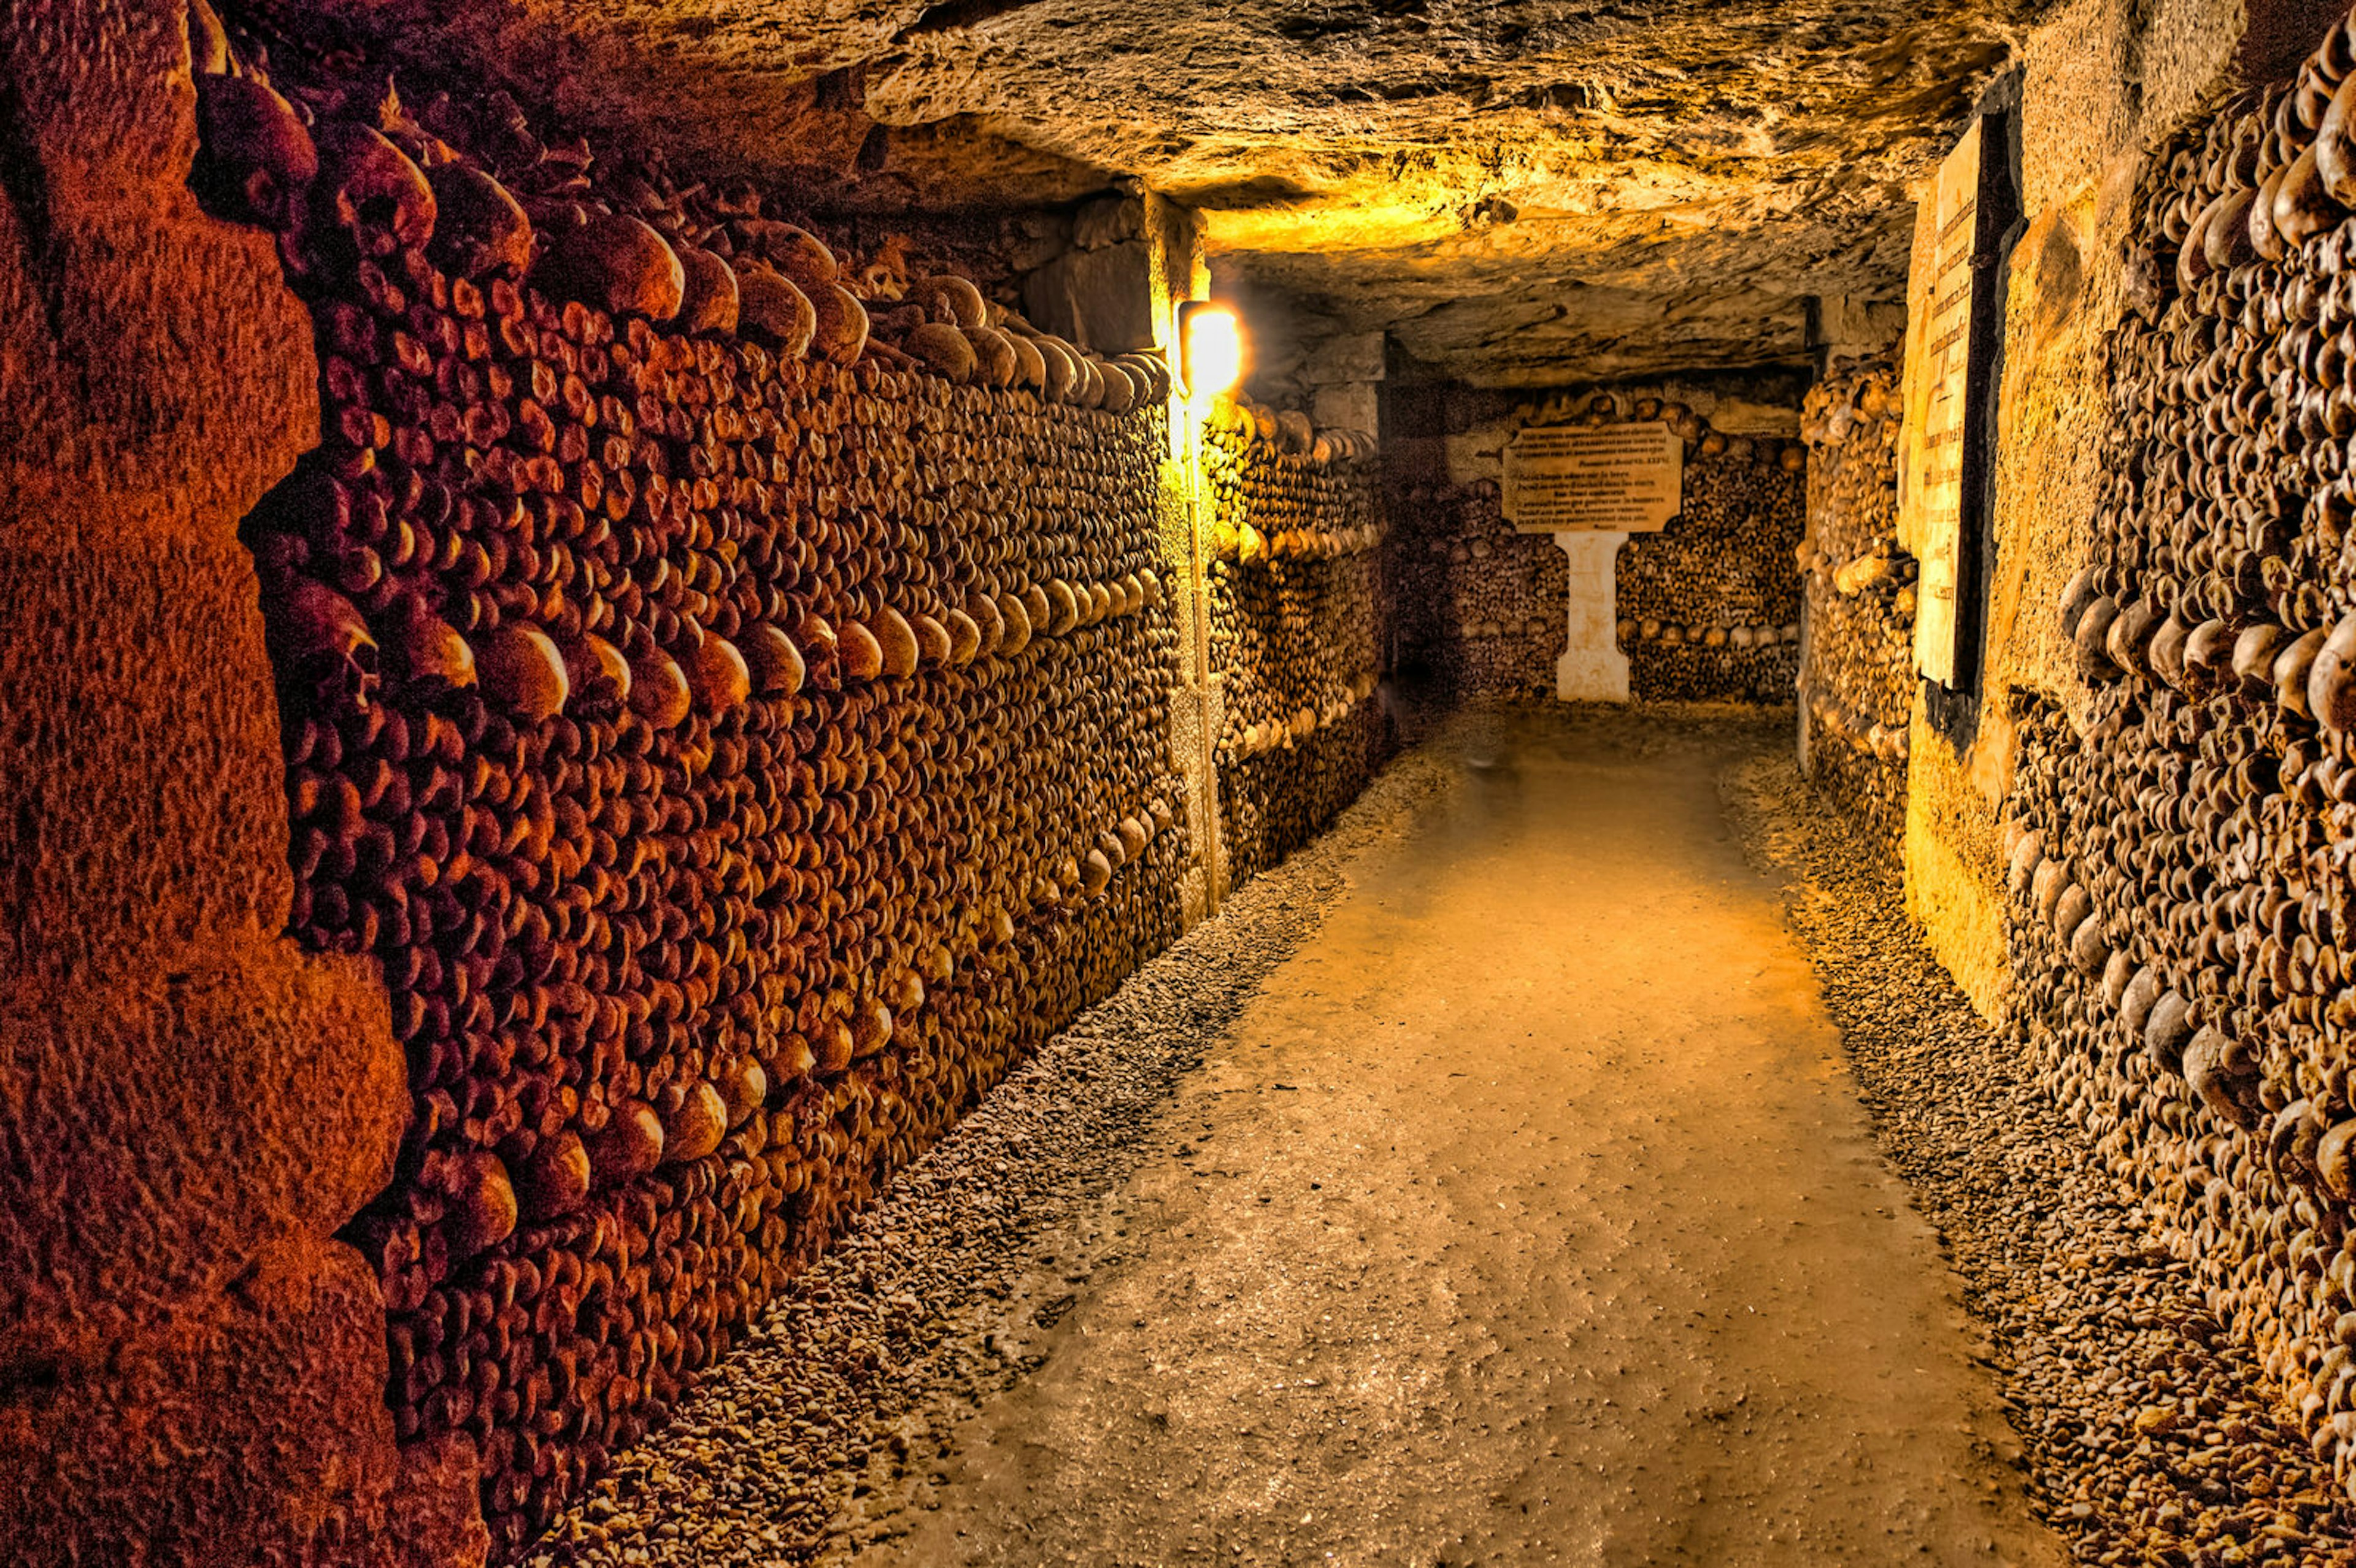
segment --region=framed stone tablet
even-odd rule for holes
[[[1937,686],[1967,697],[1978,688],[1985,622],[1990,466],[2003,314],[2004,266],[2019,221],[2013,120],[2008,106],[1986,106],[1941,166],[1918,208],[1909,280],[1898,528],[1899,540],[1921,563],[1913,648],[1917,671]]]
[[[1662,529],[1681,509],[1684,443],[1665,422],[1631,422],[1595,427],[1525,428],[1515,434],[1504,452],[1503,511],[1519,532],[1651,532]]]

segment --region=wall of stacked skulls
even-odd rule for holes
[[[1220,839],[1226,884],[1237,885],[1307,842],[1361,792],[1397,741],[1376,692],[1385,656],[1389,599],[1381,571],[1387,528],[1376,454],[1361,435],[1314,432],[1301,413],[1223,403],[1203,432],[1205,477],[1210,493],[1209,667],[1220,685],[1222,722],[1215,742]]]
[[[1563,393],[1517,411],[1516,425],[1601,427],[1625,420],[1669,422],[1686,443],[1683,511],[1660,533],[1633,535],[1619,552],[1616,588],[1617,636],[1631,663],[1631,695],[1639,700],[1790,701],[1798,665],[1800,575],[1793,562],[1805,523],[1804,447],[1772,436],[1726,435],[1684,403],[1634,393]],[[1454,697],[1547,698],[1556,690],[1556,665],[1568,645],[1569,561],[1549,534],[1519,534],[1503,516],[1501,488],[1493,479],[1465,485],[1418,485],[1398,496],[1399,528],[1391,556],[1400,662],[1422,670]]]
[[[1812,777],[1865,825],[1872,839],[1895,854],[1904,833],[1909,734],[1915,684],[1912,650],[1917,564],[1897,541],[1897,446],[1901,419],[1895,371],[1889,364],[1847,362],[1809,390],[1803,408],[1802,437],[1806,448],[1806,533],[1797,549],[1807,610],[1799,695],[1809,726],[1808,763]]]
[[[1617,579],[1618,638],[1629,659],[1631,695],[1638,700],[1723,700],[1778,704],[1792,700],[1799,657],[1800,581],[1792,562],[1805,525],[1805,447],[1773,437],[1724,433],[1686,405],[1646,397],[1622,400],[1604,394],[1591,400],[1579,422],[1602,426],[1619,420],[1665,420],[1686,444],[1681,512],[1658,532],[1633,535],[1620,552]]]
[[[1567,646],[1568,560],[1548,534],[1519,534],[1502,516],[1499,487],[1492,479],[1460,485],[1415,485],[1399,495],[1390,562],[1395,589],[1395,628],[1403,656],[1427,672],[1450,697],[1543,699],[1555,692],[1557,663]]]
[[[2104,494],[2089,560],[2057,607],[2083,677],[2064,706],[2038,701],[2022,718],[2010,822],[2008,907],[2017,1024],[2062,1099],[2147,1196],[2166,1243],[2190,1263],[2214,1312],[2253,1346],[2347,1480],[2356,1446],[2356,1235],[2347,954],[2356,924],[2349,868],[2356,771],[2347,730],[2356,719],[2356,621],[2344,551],[2351,511],[2346,439],[2356,428],[2347,348],[2356,318],[2351,245],[2356,242],[2356,54],[2344,21],[2298,72],[2192,127],[2149,159],[2136,196],[2128,310],[2111,340]]]
[[[393,1182],[348,1230],[382,1281],[395,1432],[403,1444],[470,1442],[496,1555],[510,1555],[619,1448],[640,1436],[858,1207],[1023,1056],[1178,934],[1193,845],[1167,738],[1182,651],[1156,528],[1170,386],[1154,358],[1101,358],[1031,328],[962,277],[852,256],[776,216],[752,188],[679,188],[655,164],[608,171],[584,144],[536,133],[509,103],[409,111],[379,82],[265,77],[263,50],[199,26],[200,197],[219,213],[273,229],[318,339],[322,443],[248,519],[282,702],[297,942],[378,960],[414,1099]],[[1379,516],[1364,453],[1265,415],[1211,442],[1236,549],[1213,590],[1230,720],[1220,755],[1238,877],[1301,841],[1357,791],[1382,752],[1376,709]]]

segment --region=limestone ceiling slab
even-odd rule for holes
[[[1123,175],[1203,207],[1223,273],[1309,295],[1346,326],[1393,328],[1410,351],[1474,381],[1507,382],[1786,357],[1805,345],[1810,296],[1901,296],[1910,184],[1931,165],[2045,0],[1255,0],[1205,6],[1151,0],[952,0],[941,5],[807,0],[477,0],[456,6],[411,0],[332,0],[329,9],[420,49],[456,50],[585,119],[645,125],[676,148],[798,180],[822,206],[1001,208],[1068,201]]]

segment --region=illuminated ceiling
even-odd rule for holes
[[[326,7],[442,54],[455,49],[586,121],[646,126],[673,148],[791,179],[818,205],[862,208],[1013,207],[1072,200],[1124,176],[1205,208],[1221,276],[1291,293],[1350,328],[1388,327],[1409,352],[1473,381],[1505,384],[1791,359],[1807,347],[1812,298],[1900,299],[1911,210],[1905,189],[1934,159],[2041,0],[1632,0],[1612,4],[1350,0],[1190,5],[1153,0],[954,0],[943,5],[781,4],[779,0],[537,0],[453,5],[337,0]]]

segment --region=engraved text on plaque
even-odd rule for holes
[[[1940,168],[1933,191],[1921,208],[1909,304],[1910,334],[1905,379],[1905,434],[1901,492],[1900,539],[1921,561],[1914,655],[1921,674],[1950,686],[1956,680],[1963,485],[1981,161],[1980,125],[1976,123]]]
[[[1614,424],[1593,428],[1529,428],[1517,432],[1504,452],[1504,517],[1521,532],[1598,531],[1627,533],[1659,531],[1681,508],[1683,443],[1664,422]]]

